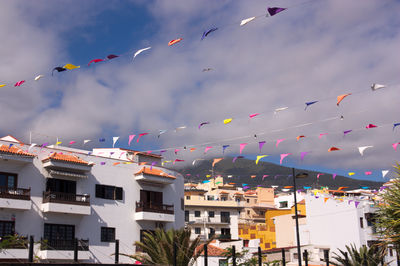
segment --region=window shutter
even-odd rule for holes
[[[102,185],[96,184],[96,186],[95,197],[100,198],[104,198],[104,186]]]
[[[116,187],[115,190],[115,199],[118,200],[122,200],[123,198],[123,191],[122,187]]]

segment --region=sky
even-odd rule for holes
[[[340,174],[355,172],[355,178],[382,180],[381,170],[392,169],[400,154],[391,145],[400,141],[400,127],[393,130],[393,124],[399,122],[400,56],[398,49],[400,42],[400,2],[385,0],[347,0],[214,1],[175,0],[171,1],[85,1],[69,0],[3,1],[0,11],[1,56],[0,73],[1,95],[0,134],[5,135],[11,134],[25,142],[48,143],[76,141],[71,147],[80,148],[111,147],[114,135],[120,137],[115,146],[156,153],[168,148],[164,155],[167,160],[181,159],[186,161],[175,165],[189,164],[196,158],[214,158],[239,155],[239,144],[247,143],[242,155],[254,159],[259,155],[270,155],[262,160],[279,164],[280,154],[292,153],[283,160],[283,165]],[[68,64],[81,65],[81,68],[52,74],[52,68]],[[267,7],[287,7],[288,9],[272,17],[265,17]],[[89,60],[105,57],[110,54],[120,55],[118,58],[88,66]],[[137,136],[128,147],[128,135],[150,133],[136,142]],[[336,106],[336,96],[347,93],[353,93]],[[374,83],[388,85],[384,89],[373,91],[369,88]],[[239,26],[241,20],[254,16],[258,17],[244,26]],[[203,32],[214,27],[219,28],[200,41]],[[134,52],[145,47],[153,47],[142,53],[132,60]],[[372,146],[361,156],[357,148],[362,146]],[[180,38],[184,40],[172,46],[167,45],[169,41]],[[14,82],[27,80],[21,87],[13,87]],[[258,141],[267,141],[260,153]],[[331,146],[340,147],[340,151],[328,152]],[[310,152],[301,162],[300,152]],[[305,102],[319,101],[305,109]],[[283,111],[274,113],[275,108],[290,107]],[[234,118],[230,124],[224,124],[223,119]],[[378,128],[366,129],[367,124],[375,124]],[[223,155],[221,145],[230,145]],[[32,80],[39,74],[45,75],[38,81]],[[86,139],[93,140],[84,147],[82,143]],[[261,113],[250,120],[248,114]],[[168,130],[158,138],[158,130]],[[98,138],[107,138],[106,143],[99,143]],[[199,129],[198,125],[203,122],[210,122]],[[275,142],[279,139],[286,139],[277,146]],[[372,175],[365,175],[365,171],[372,171]],[[214,147],[205,153],[205,147]],[[353,130],[344,136],[345,130]],[[329,133],[320,138],[320,133]],[[203,72],[206,67],[213,70]],[[299,135],[306,136],[297,141]]]

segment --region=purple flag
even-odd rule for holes
[[[349,200],[348,203],[349,205],[352,201],[353,203],[353,200]]]
[[[344,134],[344,136],[349,133],[353,131],[351,130],[347,130],[343,132]]]
[[[263,147],[266,142],[267,141],[260,141],[259,143],[259,147],[260,153]]]
[[[355,207],[357,208],[360,202],[359,201],[355,201]]]
[[[334,180],[337,175],[335,172],[333,175],[332,173],[332,177]]]
[[[270,16],[273,16],[285,10],[286,10],[286,8],[274,7],[270,7],[268,8],[267,9],[267,10]]]
[[[100,162],[101,165],[105,165],[107,163],[105,162]]]
[[[304,157],[309,153],[311,152],[301,152],[301,161],[303,161]]]
[[[225,149],[229,147],[231,145],[223,145],[222,147],[223,151],[223,155],[225,150]]]
[[[243,156],[237,156],[233,158],[232,162],[234,163],[237,159],[244,158]]]

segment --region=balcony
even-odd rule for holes
[[[5,260],[26,260],[28,257],[28,244],[27,237],[4,237],[1,241],[2,250],[0,252],[0,259]]]
[[[174,213],[174,205],[169,205],[156,203],[146,202],[136,202],[136,205],[135,220],[151,221],[174,222],[175,218]]]
[[[31,208],[30,193],[30,189],[0,187],[0,208],[3,208],[19,210],[30,210]]]
[[[70,214],[89,215],[91,211],[90,202],[90,195],[86,194],[84,195],[72,194],[68,193],[54,192],[47,191],[43,193],[42,212],[50,212]]]
[[[185,199],[185,206],[203,207],[207,207],[226,208],[226,207],[231,208],[242,208],[244,207],[244,203],[243,201],[239,202],[232,200],[222,201],[220,200],[206,199],[202,196],[200,196],[196,197],[192,195],[190,199]]]
[[[221,234],[217,236],[217,239],[222,240],[231,240],[231,234]]]
[[[146,184],[157,184],[163,186],[171,184],[175,181],[176,177],[166,173],[160,169],[143,167],[141,170],[134,174],[135,176],[135,180],[141,183]]]
[[[75,244],[77,245],[78,255],[78,259],[81,260],[89,259],[89,240],[80,239],[76,239],[76,244],[74,239],[70,240],[56,239],[41,239],[40,250],[38,256],[42,259],[65,260],[72,260],[74,257],[74,252]]]
[[[219,225],[223,225],[230,224],[230,217],[222,217],[219,219],[216,217],[205,217],[201,218],[197,218],[191,223],[196,224],[206,224]]]

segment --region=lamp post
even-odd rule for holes
[[[297,198],[296,193],[297,195],[296,178],[305,178],[309,175],[306,173],[301,173],[296,176],[295,173],[295,168],[292,168],[293,183],[294,191],[294,198],[295,212],[296,230],[297,245],[298,261],[298,265],[301,266],[302,266],[301,252],[300,243],[299,228],[298,217]]]

